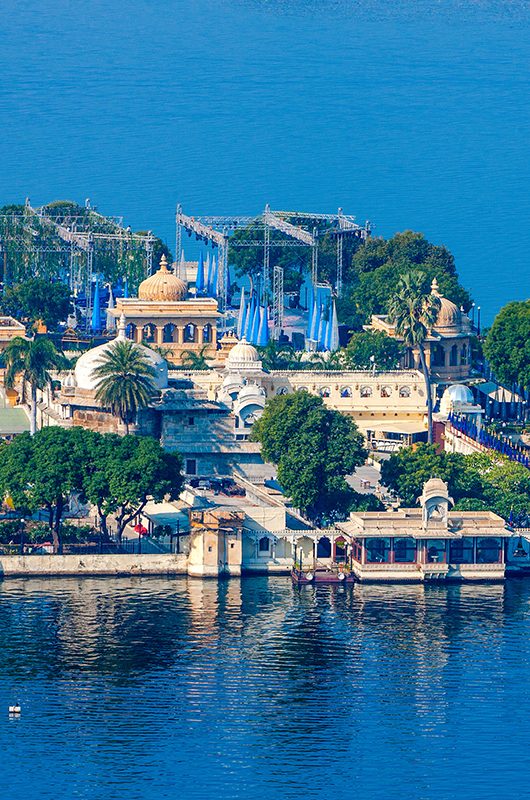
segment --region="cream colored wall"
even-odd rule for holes
[[[414,370],[398,370],[383,372],[347,371],[274,371],[270,373],[262,373],[261,377],[253,378],[266,390],[267,398],[286,391],[291,392],[304,387],[311,393],[321,395],[324,389],[330,388],[330,396],[323,398],[326,405],[354,417],[369,418],[373,415],[381,418],[390,417],[421,419],[426,411],[426,392],[422,373]],[[179,377],[186,376],[202,389],[208,393],[208,399],[214,400],[224,378],[224,372],[211,370],[207,372],[178,372]],[[341,397],[341,390],[347,386],[351,391],[351,397]],[[371,391],[370,397],[361,397],[361,390],[367,386]],[[411,392],[409,397],[400,397],[401,388]],[[384,388],[389,388],[389,397],[381,396]]]

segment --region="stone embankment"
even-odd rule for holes
[[[137,555],[131,554],[49,555],[32,555],[28,556],[10,555],[0,555],[0,578],[82,576],[144,576],[149,575],[170,576],[187,574],[187,556],[183,554],[145,554]]]

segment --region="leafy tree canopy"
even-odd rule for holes
[[[498,380],[508,386],[515,384],[528,390],[530,386],[530,300],[519,302],[512,302],[503,307],[495,319],[484,344],[484,352],[490,363]]]
[[[403,448],[382,464],[381,482],[396,493],[404,506],[413,507],[418,505],[418,498],[421,494],[424,483],[432,477],[439,477],[448,484],[449,493],[455,501],[455,508],[462,510],[474,510],[489,509],[508,520],[511,512],[515,514],[530,514],[530,471],[522,465],[497,454],[482,453],[466,456],[456,453],[437,453],[435,446],[422,444],[411,448]]]
[[[377,369],[395,369],[398,364],[401,353],[400,343],[381,331],[361,331],[353,334],[348,344],[342,352],[345,367],[351,369],[370,369],[374,362]],[[371,361],[372,356],[375,362]]]
[[[353,255],[351,267],[346,274],[347,292],[338,307],[340,321],[358,329],[362,323],[369,321],[371,314],[387,314],[389,301],[395,292],[400,278],[404,273],[420,270],[424,274],[425,292],[429,291],[433,278],[438,280],[440,293],[466,310],[471,307],[471,297],[459,282],[453,257],[445,247],[431,244],[425,238],[423,234],[410,231],[404,231],[387,240],[381,239],[369,239],[362,243]]]
[[[61,548],[61,523],[70,492],[80,492],[98,508],[106,532],[106,519],[109,514],[115,515],[120,538],[124,528],[145,506],[150,497],[159,502],[168,496],[175,500],[182,488],[181,460],[179,454],[166,452],[157,440],[150,437],[120,436],[112,434],[103,434],[77,427],[70,429],[50,427],[38,431],[32,438],[26,433],[17,436],[11,443],[2,445],[0,464],[0,490],[4,496],[10,495],[16,508],[24,513],[30,513],[43,508],[47,510],[49,527],[56,551]]]
[[[252,439],[261,442],[264,459],[277,463],[279,481],[296,506],[302,509],[313,519],[320,520],[325,516],[338,512],[346,512],[352,505],[352,491],[343,478],[364,462],[366,455],[363,445],[363,438],[352,421],[338,412],[325,407],[322,399],[301,391],[294,394],[274,397],[267,402],[262,416],[253,426]]]
[[[55,329],[60,321],[65,321],[72,309],[69,288],[63,283],[50,281],[39,277],[34,277],[5,288],[0,300],[0,308],[2,313],[32,323],[42,320],[49,329]]]

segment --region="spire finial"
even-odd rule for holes
[[[119,318],[119,322],[117,328],[118,332],[117,339],[122,340],[126,339],[126,318],[123,312]]]
[[[167,259],[165,254],[162,254],[160,261],[160,271],[162,272],[166,272],[168,271],[167,266]]]
[[[436,296],[439,296],[439,288],[437,279],[435,277],[432,282],[431,287],[431,293]]]

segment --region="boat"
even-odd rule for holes
[[[329,565],[316,564],[312,567],[296,565],[292,567],[291,574],[292,580],[295,585],[322,584],[330,584],[341,585],[350,584],[355,581],[355,576],[346,564],[340,563],[333,563]]]

